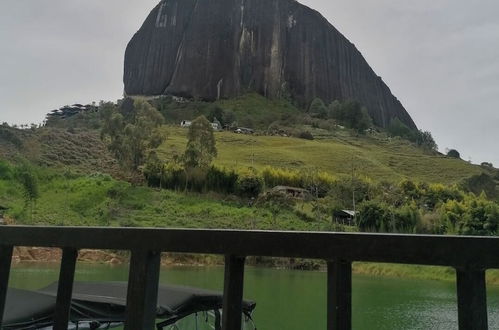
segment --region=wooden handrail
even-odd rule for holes
[[[132,252],[127,301],[127,315],[125,329],[149,329],[154,322],[161,252],[171,252],[225,255],[226,259],[223,330],[239,330],[240,322],[245,256],[295,257],[326,260],[328,267],[328,330],[351,329],[351,263],[357,261],[449,266],[457,269],[457,282],[459,325],[460,330],[472,329],[476,330],[487,329],[487,310],[485,286],[485,269],[499,268],[499,237],[486,237],[345,233],[311,232],[214,230],[138,228],[63,227],[19,226],[0,226],[0,325],[4,306],[13,246],[57,247],[64,249],[60,280],[68,283],[59,287],[57,311],[65,315],[56,315],[58,329],[66,322],[71,286],[74,275],[74,263],[78,249],[105,249],[126,250]]]

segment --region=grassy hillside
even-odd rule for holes
[[[0,180],[0,205],[7,207],[9,214],[21,222],[30,223],[77,225],[157,226],[226,228],[299,229],[304,230],[326,228],[329,215],[324,214],[323,220],[313,221],[312,205],[298,205],[293,209],[283,211],[275,218],[265,206],[249,207],[244,200],[215,194],[200,195],[158,190],[130,183],[130,176],[121,169],[100,138],[98,113],[88,113],[57,122],[43,128],[19,130],[0,126],[0,160],[8,160],[15,165],[18,157],[26,158],[37,168],[40,185],[40,197],[37,201],[33,216],[27,215],[21,188],[14,178]],[[168,98],[154,101],[170,124],[162,128],[168,138],[160,147],[158,153],[164,161],[184,152],[187,130],[175,125],[180,119],[191,119],[199,114],[212,115],[220,112],[257,129],[258,134],[250,135],[236,134],[228,131],[215,133],[218,151],[215,165],[229,169],[240,169],[250,167],[261,169],[268,165],[279,168],[322,170],[338,178],[351,176],[353,167],[357,177],[369,177],[373,182],[389,181],[398,183],[405,178],[417,181],[450,185],[484,171],[480,166],[472,165],[464,161],[445,157],[435,152],[428,152],[403,139],[390,137],[380,132],[360,135],[326,121],[319,122],[284,100],[268,100],[253,93],[236,99],[220,101],[214,104],[199,101],[177,102]],[[281,136],[268,136],[265,128],[270,123],[312,133],[315,139],[310,140]]]
[[[407,178],[417,181],[436,183],[453,184],[465,178],[482,172],[481,168],[461,160],[449,158],[433,153],[429,154],[402,139],[391,139],[380,134],[365,136],[354,136],[342,131],[326,134],[320,130],[309,129],[322,139],[308,140],[289,137],[271,136],[257,136],[236,134],[231,132],[220,132],[216,133],[217,146],[219,154],[215,163],[224,167],[231,168],[250,167],[261,168],[267,165],[288,168],[314,168],[326,171],[338,176],[345,175],[351,175],[353,165],[357,175],[369,177],[376,181],[398,181]],[[178,127],[170,126],[164,128],[169,138],[160,148],[160,154],[164,159],[168,159],[174,155],[183,153],[186,143],[187,130]]]
[[[82,173],[106,173],[119,176],[120,170],[116,161],[100,138],[98,130],[79,129],[50,127],[22,130],[10,128],[0,128],[0,160],[10,160],[16,164],[16,157],[23,157],[42,167],[48,167]],[[8,133],[6,138],[1,135],[2,131]]]
[[[116,180],[107,175],[98,174],[90,175],[78,175],[67,172],[62,174],[50,169],[35,169],[40,180],[39,186],[40,196],[34,206],[34,210],[32,216],[26,206],[21,185],[12,178],[0,178],[0,205],[8,208],[8,215],[23,224],[89,226],[120,226],[198,228],[217,228],[307,230],[318,229],[326,223],[304,221],[300,215],[290,210],[282,211],[275,219],[270,211],[264,208],[249,207],[245,202],[211,194],[206,195],[192,194],[154,189],[143,186],[135,186],[125,182]]]

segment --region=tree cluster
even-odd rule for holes
[[[339,124],[351,129],[355,129],[358,133],[362,133],[372,126],[372,120],[368,113],[367,109],[358,102],[356,101],[347,101],[343,102],[337,101],[332,102],[329,106],[326,106],[322,100],[316,97],[312,102],[309,108],[309,113],[312,115],[322,119],[333,119]]]
[[[160,127],[164,120],[163,116],[152,106],[147,102],[143,100],[135,100],[132,104],[132,108],[118,107],[111,103],[103,104],[100,108],[100,114],[102,121],[101,137],[107,144],[109,149],[115,156],[122,167],[136,171],[143,165],[148,157],[153,155],[156,148],[165,140],[165,136],[161,132]]]
[[[437,151],[438,147],[433,137],[429,131],[418,130],[409,128],[408,126],[401,122],[398,118],[393,118],[387,128],[387,133],[394,137],[400,137],[410,141],[425,149],[432,151]]]

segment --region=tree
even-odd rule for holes
[[[494,165],[492,163],[488,162],[482,162],[480,166],[487,169],[494,169]]]
[[[314,114],[322,118],[325,118],[327,115],[328,110],[326,106],[323,101],[319,98],[314,98],[309,108],[309,112],[310,114]]]
[[[359,207],[358,225],[360,231],[377,232],[382,230],[390,220],[391,216],[388,206],[386,204],[375,201],[366,201],[368,202],[361,203]]]
[[[476,195],[480,195],[483,191],[487,197],[492,199],[497,197],[499,194],[499,192],[496,186],[496,183],[493,177],[485,173],[474,175],[468,178],[464,179],[461,183],[461,188],[466,191],[474,193]]]
[[[406,125],[397,117],[396,117],[391,120],[389,126],[388,124],[387,131],[388,133],[393,136],[398,136],[411,141],[414,141],[414,131],[412,130]]]
[[[362,104],[356,101],[349,100],[344,102],[334,101],[329,106],[329,114],[332,118],[337,120],[340,124],[345,126],[349,128],[357,130],[358,133],[364,133],[366,129],[372,126],[372,120],[368,113],[367,109],[361,105]]]
[[[38,178],[34,171],[28,163],[24,163],[16,169],[16,175],[17,181],[21,184],[23,188],[23,192],[25,203],[25,207],[29,209],[29,216],[32,220],[34,209],[36,205],[36,201],[39,197],[39,189]]]
[[[434,151],[438,149],[438,146],[433,137],[431,133],[432,132],[420,130],[417,132],[416,139],[416,143],[421,147],[428,150]]]
[[[160,132],[159,128],[164,121],[163,116],[152,106],[147,102],[143,100],[135,100],[133,104],[134,111],[123,114],[112,104],[104,104],[101,108],[101,117],[103,120],[103,125],[101,133],[101,138],[107,141],[109,150],[113,153],[123,167],[133,170],[137,170],[145,161],[150,153],[154,151],[165,139],[164,135]]]
[[[460,154],[457,150],[453,149],[451,149],[447,152],[447,156],[452,158],[461,159],[461,155]]]
[[[184,163],[187,168],[200,168],[207,169],[210,165],[212,161],[217,155],[216,143],[211,124],[203,115],[194,120],[189,128],[187,146],[184,155]]]

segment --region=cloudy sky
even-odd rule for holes
[[[356,45],[376,72],[380,75],[414,118],[419,127],[432,132],[443,152],[447,148],[457,148],[466,160],[470,159],[475,163],[489,161],[499,166],[499,38],[499,0],[357,0],[302,0],[301,2],[319,11],[351,41]],[[41,122],[48,111],[66,104],[119,99],[123,89],[122,79],[123,57],[126,44],[158,0],[2,0],[0,6],[0,122],[19,123]]]

